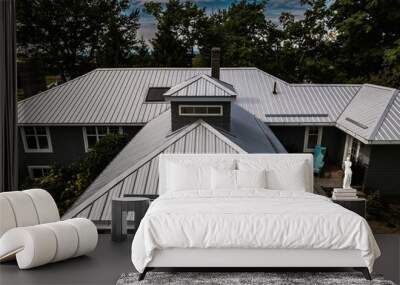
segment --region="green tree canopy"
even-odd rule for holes
[[[274,41],[274,25],[265,16],[265,12],[267,0],[253,1],[240,0],[231,4],[227,9],[221,10],[209,17],[208,26],[203,30],[204,32],[199,44],[200,53],[205,63],[209,64],[210,60],[210,51],[213,46],[218,46],[222,48],[222,61],[225,66],[260,66],[260,63],[268,61],[272,55],[272,48]]]
[[[64,80],[76,77],[98,66],[114,67],[119,66],[128,66],[137,42],[136,33],[139,26],[139,11],[131,8],[130,0],[90,0],[86,1],[66,0],[18,0],[17,5],[17,40],[19,57],[37,58],[46,64],[46,69],[62,76]]]
[[[387,0],[383,1],[371,0],[352,1],[348,0],[336,0],[329,9],[332,11],[332,17],[330,21],[330,27],[337,31],[337,39],[335,42],[335,58],[338,69],[342,75],[340,79],[358,83],[365,82],[375,82],[399,87],[400,83],[399,78],[399,63],[400,55],[399,51],[400,35],[400,1],[394,0]]]
[[[157,24],[157,31],[155,37],[151,42],[153,47],[153,51],[154,65],[159,66],[190,66],[193,56],[195,47],[198,43],[198,39],[200,36],[201,27],[205,24],[207,18],[203,9],[199,8],[194,2],[182,2],[178,0],[171,0],[164,5],[153,1],[145,3],[145,11],[155,17]]]

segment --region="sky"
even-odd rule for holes
[[[293,14],[296,18],[300,18],[304,15],[305,7],[300,5],[300,0],[269,0],[266,11],[265,12],[266,16],[274,22],[277,23],[281,12],[289,12]],[[135,7],[141,9],[141,26],[139,32],[139,36],[143,36],[143,37],[147,42],[153,37],[155,33],[156,27],[155,19],[151,16],[143,12],[143,7],[144,3],[149,2],[145,0],[139,0],[135,2]],[[191,0],[199,6],[206,9],[206,13],[211,13],[220,9],[227,8],[235,0]],[[156,2],[168,2],[168,0],[153,0]]]

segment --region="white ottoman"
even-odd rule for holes
[[[12,259],[16,259],[20,269],[26,269],[83,255],[88,253],[96,248],[98,240],[97,228],[89,219],[77,218],[64,221],[59,221],[59,215],[55,202],[51,196],[47,191],[40,189],[31,189],[31,190],[8,192],[0,193],[0,262]]]
[[[20,269],[26,269],[39,266],[45,264],[59,261],[89,253],[96,248],[98,239],[97,230],[94,224],[90,221],[86,219],[76,218],[76,219],[32,226],[15,228],[8,231],[0,238],[0,258],[7,260],[15,256]]]

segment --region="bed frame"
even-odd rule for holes
[[[147,272],[156,268],[209,268],[213,269],[220,268],[228,268],[240,271],[259,269],[286,268],[290,271],[290,268],[352,268],[363,273],[364,277],[368,280],[372,279],[359,250],[340,250],[318,249],[238,249],[234,248],[218,249],[171,248],[171,249],[156,250],[152,260],[145,269],[139,276],[139,280],[143,280]]]
[[[157,268],[209,268],[213,269],[220,268],[229,268],[238,271],[246,271],[246,269],[285,268],[289,270],[292,268],[353,268],[362,272],[364,276],[367,280],[371,280],[370,274],[365,262],[362,258],[359,250],[306,249],[260,249],[238,248],[220,248],[216,249],[212,248],[203,249],[189,248],[172,248],[168,249],[156,250],[152,259],[143,272],[139,276],[139,280],[143,279],[148,271]],[[281,160],[283,155],[287,159],[295,161],[304,161],[306,166],[305,170],[306,184],[306,192],[313,192],[313,156],[310,154],[162,154],[159,158],[159,194],[164,193],[168,161],[197,160],[230,159],[247,158],[251,157],[258,159]]]

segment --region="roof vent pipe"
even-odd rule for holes
[[[219,79],[220,77],[220,48],[216,47],[213,47],[211,50],[211,76],[214,78]]]
[[[275,80],[273,88],[273,94],[276,95],[277,93],[277,83]]]

